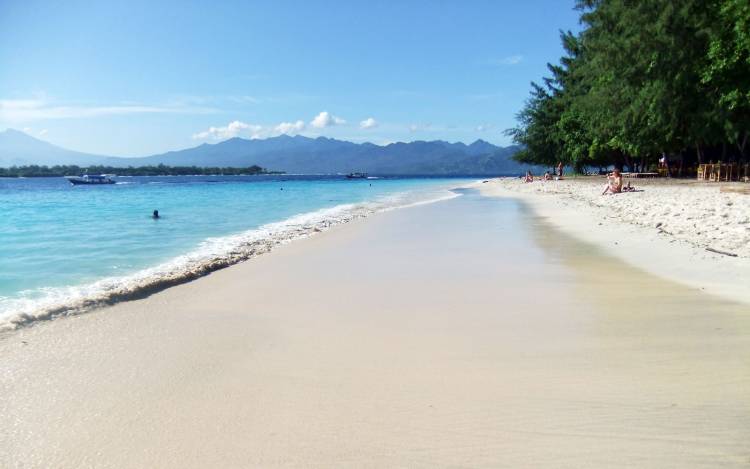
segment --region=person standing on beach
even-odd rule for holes
[[[669,170],[669,161],[667,156],[666,153],[662,152],[662,156],[659,160],[659,167],[664,170],[666,177],[670,177],[671,174]]]
[[[557,174],[559,178],[562,178],[563,176],[563,163],[561,162],[559,162],[557,166]]]

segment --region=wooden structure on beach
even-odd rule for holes
[[[659,177],[661,176],[659,172],[625,172],[621,173],[621,175],[626,178],[654,178]]]
[[[725,181],[735,181],[750,182],[750,164],[726,163],[716,163],[702,164],[698,166],[697,179],[700,180],[716,182]]]

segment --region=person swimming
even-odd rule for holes
[[[152,218],[155,219],[159,219],[160,217],[159,212],[158,210],[154,210],[152,214]]]

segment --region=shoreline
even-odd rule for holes
[[[625,263],[662,278],[688,286],[695,290],[750,305],[750,291],[747,287],[747,281],[750,277],[750,257],[746,257],[750,245],[744,244],[740,255],[732,257],[707,250],[700,240],[692,239],[688,231],[680,238],[662,229],[662,225],[647,225],[636,217],[624,218],[612,210],[623,210],[622,205],[610,206],[597,206],[596,189],[604,185],[604,180],[581,178],[525,184],[516,178],[495,178],[486,183],[471,184],[486,196],[515,198],[526,204],[539,216],[556,228],[581,240]],[[601,196],[602,204],[614,202],[625,206],[645,219],[653,212],[662,210],[657,206],[650,206],[651,200],[640,204],[637,198],[661,185],[667,190],[677,190],[687,184],[651,183],[641,180],[634,180],[635,185],[643,188],[645,192],[619,194],[614,196]],[[734,207],[750,216],[750,198],[741,194],[720,195],[740,200]],[[715,191],[718,195],[718,187],[705,187],[701,189]],[[670,200],[663,203],[690,203]],[[702,188],[686,187],[690,191]],[[676,211],[687,207],[677,207]],[[750,233],[749,224],[746,229]]]
[[[198,279],[218,270],[226,268],[270,252],[278,246],[309,237],[328,230],[332,227],[380,213],[426,203],[433,203],[459,196],[447,185],[439,191],[445,195],[432,194],[426,199],[422,193],[409,191],[358,203],[339,205],[296,215],[284,220],[263,225],[237,234],[208,238],[197,248],[152,267],[145,268],[124,276],[106,277],[89,284],[52,288],[48,297],[31,300],[10,299],[11,308],[0,316],[0,334],[10,332],[37,322],[81,314],[122,302],[145,298],[155,293]]]
[[[750,278],[750,257],[728,257],[679,239],[667,237],[664,231],[636,225],[611,217],[579,196],[572,195],[557,181],[522,184],[515,178],[504,177],[475,182],[466,185],[444,188],[448,192],[463,188],[475,189],[485,196],[513,198],[527,204],[535,213],[556,228],[594,246],[621,261],[655,275],[725,299],[750,304],[750,292],[742,279]],[[334,226],[385,211],[405,208],[422,203],[433,203],[458,196],[454,193],[443,197],[390,205],[380,200],[339,206],[300,215],[238,234],[219,238],[232,241],[229,246],[202,248],[178,257],[174,260],[122,277],[106,278],[87,286],[87,294],[44,302],[0,319],[0,335],[37,323],[65,316],[72,316],[124,302],[145,298],[160,291],[193,281],[211,273],[268,253],[278,246],[325,231]],[[563,181],[566,186],[587,185],[598,182],[588,178],[575,178]],[[661,184],[661,186],[678,187],[685,184],[678,184]],[[616,197],[638,197],[634,194],[622,194]],[[646,181],[638,180],[636,184],[642,185]]]
[[[558,231],[517,200],[483,197],[472,191],[450,200],[392,211],[347,224],[145,298],[19,330],[0,340],[0,410],[9,430],[0,434],[0,465],[54,467],[107,466],[130,467],[514,467],[742,467],[747,463],[750,411],[747,406],[749,317],[745,308],[614,263],[611,257]],[[623,288],[606,291],[613,282]]]

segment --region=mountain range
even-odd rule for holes
[[[192,148],[144,157],[127,158],[88,154],[65,149],[12,129],[0,133],[0,167],[28,165],[105,165],[119,167],[165,164],[171,166],[217,166],[246,167],[258,165],[270,170],[301,174],[332,174],[358,171],[376,174],[418,174],[422,175],[481,174],[512,174],[524,172],[526,168],[510,158],[519,150],[518,146],[499,147],[482,140],[469,144],[440,141],[420,141],[391,143],[387,145],[361,144],[324,137],[313,138],[283,135],[265,139],[251,139],[233,138],[214,144],[202,144]]]

